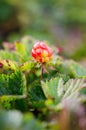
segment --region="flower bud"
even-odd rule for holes
[[[49,47],[43,42],[39,41],[40,42],[35,42],[37,43],[33,46],[32,53],[32,58],[33,56],[35,60],[41,63],[50,62],[48,61],[52,60],[52,49]]]

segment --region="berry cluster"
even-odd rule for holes
[[[50,62],[48,61],[52,60],[52,52],[51,48],[47,46],[44,42],[40,41],[39,42],[35,42],[37,43],[33,46],[32,53],[32,55],[36,61],[40,62],[41,63]]]

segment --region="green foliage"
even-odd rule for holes
[[[27,61],[28,59],[28,54],[24,45],[25,44],[19,43],[21,42],[16,42],[15,48],[18,55],[19,56],[21,61]]]
[[[56,77],[58,78],[53,78],[49,81],[43,82],[42,80],[42,87],[45,94],[46,98],[51,99],[52,99],[57,103],[66,98],[71,98],[78,95],[77,94],[77,93],[80,88],[81,90],[81,86],[84,84],[84,80],[82,79],[72,79],[68,80],[65,84],[64,81],[63,82],[62,78],[60,78]]]
[[[6,50],[6,51],[1,50],[0,53],[0,59],[8,59],[14,61],[12,60],[18,61],[18,57],[16,53],[15,55],[15,52],[11,52],[10,54],[10,52]]]
[[[73,59],[78,60],[86,56],[86,47],[85,43],[86,39],[85,37],[86,31],[86,0],[80,1],[82,0],[34,0],[0,0],[0,42],[7,40],[14,43],[5,42],[5,46],[3,42],[4,49],[0,51],[0,130],[85,130],[86,128],[86,69],[74,61],[72,60],[67,60],[57,54],[57,49],[51,43],[59,44],[63,44],[64,51],[65,50],[73,51],[72,55],[65,52],[68,57],[70,55]],[[43,73],[42,72],[42,65],[34,60],[31,56],[31,51],[35,42],[39,39],[43,40],[41,39],[46,39],[50,41],[49,45],[50,45],[53,51],[53,60],[49,63],[44,64]],[[25,36],[21,38],[21,36],[27,34],[39,38],[35,39],[29,36]],[[75,43],[74,46],[74,51],[69,45],[71,43]],[[67,42],[69,46],[65,46]],[[64,53],[63,53],[61,54],[65,57]],[[14,41],[18,39],[20,41]],[[77,48],[77,50],[74,54],[74,52]]]
[[[66,61],[62,61],[64,62],[60,65],[59,65],[58,69],[60,70],[57,70],[61,73],[65,73],[66,74],[70,76],[68,77],[75,78],[85,78],[86,74],[86,72],[85,68],[84,68],[80,65],[74,61],[72,60],[68,60]]]
[[[15,72],[8,75],[4,74],[0,74],[0,98],[1,104],[5,106],[7,108],[8,108],[10,104],[9,103],[16,100],[16,99],[20,100],[18,99],[22,99],[26,97],[26,81],[23,75],[20,71],[16,70],[18,71],[15,71]]]
[[[82,78],[86,76],[86,70],[81,66],[77,63],[73,61],[70,63],[70,68],[74,74],[76,76],[74,77],[79,77],[80,78],[81,77]]]
[[[29,99],[32,105],[33,106],[38,108],[42,107],[40,108],[44,107],[44,105],[45,97],[40,84],[38,81],[34,81],[30,86],[27,87],[29,87],[28,90]],[[35,93],[34,94],[34,92],[35,92]]]
[[[84,109],[86,101],[86,86],[85,82],[86,76],[86,70],[80,65],[74,61],[72,60],[66,60],[64,59],[60,56],[55,53],[57,53],[54,47],[52,47],[53,53],[53,60],[50,62],[45,64],[45,63],[42,64],[35,61],[31,56],[31,52],[33,45],[34,44],[36,40],[31,37],[28,37],[30,36],[22,38],[19,42],[15,42],[14,46],[12,51],[7,43],[7,48],[4,48],[3,52],[1,49],[0,54],[0,109],[6,109],[7,112],[4,113],[4,112],[0,110],[0,123],[3,125],[0,125],[0,129],[3,130],[21,130],[27,130],[29,129],[40,130],[44,129],[55,130],[59,129],[62,125],[62,118],[65,123],[66,123],[68,118],[69,123],[72,119],[71,116],[71,112],[75,112],[74,113],[77,117],[76,113],[81,110],[81,104],[83,104],[83,108],[82,110],[84,113]],[[22,113],[22,114],[18,112],[17,113],[8,110],[13,110],[11,109],[15,109],[23,112]],[[63,111],[69,112],[65,115],[67,115],[67,119],[64,116]],[[84,118],[82,113],[80,119]],[[75,109],[72,105],[76,105]],[[36,119],[32,116],[34,115],[37,119]],[[68,129],[63,125],[66,130]],[[26,113],[26,112],[30,112],[31,113]],[[77,129],[78,127],[76,123]],[[75,120],[74,117],[73,120]],[[40,122],[38,120],[39,118]],[[66,106],[64,105],[67,104]]]
[[[31,61],[23,63],[20,67],[21,71],[30,71],[33,67],[34,69],[35,63],[33,62],[29,62]]]
[[[23,93],[24,82],[25,82],[23,78],[22,73],[19,71],[15,71],[15,72],[9,75],[4,74],[0,74],[0,95],[17,95],[18,94],[19,95]]]

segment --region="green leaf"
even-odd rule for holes
[[[0,59],[5,59],[3,60],[7,59],[6,60],[8,59],[14,61],[12,60],[16,61],[19,61],[18,55],[13,51],[9,52],[11,51],[7,51],[3,50],[5,51],[1,50],[0,51]]]
[[[42,82],[42,88],[44,93],[46,97],[46,98],[51,99],[53,99],[55,102],[56,103],[60,102],[62,99],[67,98],[73,98],[71,97],[77,96],[78,93],[81,88],[81,87],[84,83],[84,79],[69,79],[65,84],[62,78],[56,77],[57,78],[52,78],[52,79],[48,81],[47,79],[46,82],[42,81],[41,84]]]
[[[24,83],[25,82],[22,74],[20,71],[15,71],[15,73],[12,73],[9,77],[8,86],[11,91],[10,90],[10,94],[17,95],[18,94],[19,95],[23,93]]]
[[[77,63],[73,61],[71,61],[70,68],[73,73],[75,76],[75,77],[82,78],[84,77],[85,79],[86,75],[86,69],[82,67],[82,66]]]
[[[17,55],[19,56],[21,61],[26,61],[30,58],[29,57],[28,53],[23,43],[19,42],[16,42],[15,45]]]
[[[18,70],[16,71],[15,72],[10,74],[11,75],[1,74],[0,75],[0,103],[4,105],[5,106],[9,106],[9,102],[11,101],[15,101],[17,99],[21,99],[26,98],[27,93],[26,84],[26,80],[24,76],[21,72],[21,71]]]
[[[57,77],[56,78],[52,78],[52,79],[48,81],[48,80],[45,82],[42,81],[41,84],[42,82],[42,88],[46,97],[46,98],[55,100],[55,102],[59,102],[58,101],[60,97],[61,95],[62,97],[63,91],[63,86],[60,85],[61,83],[63,85],[63,80],[61,78]]]
[[[63,100],[64,98],[73,97],[75,96],[76,97],[78,93],[79,91],[80,93],[80,90],[84,87],[82,87],[84,84],[84,79],[71,79],[69,80],[68,80],[64,86],[63,86],[65,90],[65,92],[63,96]]]
[[[31,51],[35,42],[36,42],[36,39],[32,38],[34,37],[28,36],[24,36],[21,40],[22,44],[25,46],[26,50],[28,53],[29,56],[31,53]]]
[[[30,86],[27,87],[29,87],[28,90],[29,99],[31,103],[31,105],[34,107],[38,107],[36,108],[40,107],[43,107],[44,105],[45,97],[42,90],[40,83],[38,81],[34,81]]]
[[[15,71],[15,72],[9,75],[4,74],[0,74],[0,95],[13,95],[22,94],[23,93],[24,81],[22,73],[19,71]]]
[[[33,62],[26,62],[20,66],[21,71],[28,71],[32,69],[35,65],[35,63]]]
[[[64,74],[68,76],[70,78],[85,78],[86,76],[86,69],[74,61],[72,60],[67,60],[63,61],[63,63],[59,65],[55,65],[56,70],[58,70],[58,72],[57,75],[58,73],[63,75]]]
[[[3,65],[2,69],[4,70],[8,70],[8,74],[9,73],[11,69],[11,72],[13,70],[14,71],[18,69],[18,65],[17,62],[9,60],[1,60],[1,62]]]

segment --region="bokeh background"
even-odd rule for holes
[[[2,42],[5,41],[14,42],[12,41],[18,40],[22,37],[28,35],[26,36],[31,36],[38,39],[43,40],[47,40],[52,44],[54,44],[63,48],[64,52],[64,55],[68,58],[73,58],[73,59],[78,61],[79,62],[84,66],[86,66],[86,0],[0,0],[0,45],[2,48]]]

